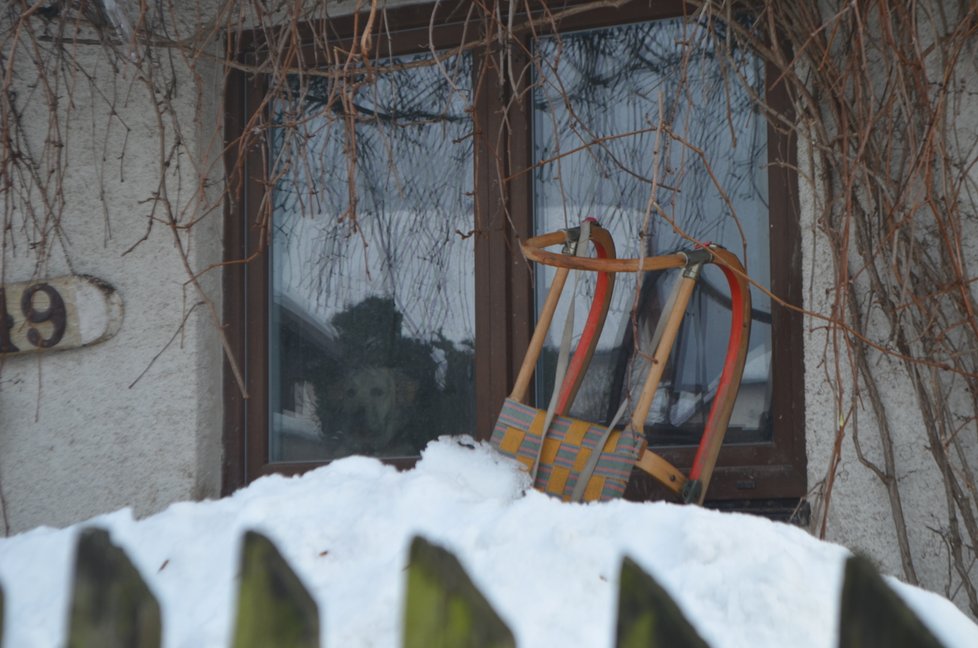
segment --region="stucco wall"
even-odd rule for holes
[[[865,392],[855,394],[856,409],[849,412],[855,397],[850,379],[852,371],[843,347],[837,356],[825,320],[807,318],[805,345],[806,433],[811,499],[817,512],[826,505],[825,486],[840,423],[844,423],[839,466],[832,486],[824,537],[869,555],[887,573],[907,579],[900,555],[890,501],[885,486],[857,457],[855,441],[857,437],[865,457],[880,467],[884,464],[878,424]],[[950,550],[941,535],[948,530],[947,499],[941,476],[929,448],[927,426],[932,423],[923,420],[916,395],[901,359],[870,351],[869,360],[880,391],[892,433],[897,482],[901,497],[913,564],[920,586],[949,595],[962,609],[967,610],[967,601],[960,578],[951,567]],[[817,221],[822,206],[818,203],[823,188],[803,179],[800,186],[806,309],[826,316],[831,315],[835,273],[830,246]],[[947,147],[960,161],[973,163],[978,139],[978,62],[971,53],[960,60],[947,113],[953,126]],[[972,467],[978,459],[978,442],[969,393],[975,386],[970,378],[940,374],[962,426],[960,437]],[[962,259],[967,276],[975,277],[978,260],[978,196],[972,190],[978,186],[978,168],[970,168],[971,189],[958,196],[963,210]],[[893,349],[889,326],[875,309],[867,307],[870,337]],[[803,141],[799,149],[803,178],[818,179],[823,173],[809,164],[809,151]],[[853,285],[864,304],[868,289],[864,276],[856,276]],[[822,532],[822,517],[812,519],[812,532]],[[978,581],[978,566],[972,564],[972,582]],[[978,285],[971,283],[971,295],[978,300]],[[852,254],[853,269],[862,267],[861,261]]]
[[[38,237],[37,229],[26,226],[23,212],[7,214],[14,224],[4,248],[4,283],[79,273],[94,275],[115,287],[124,301],[124,321],[112,339],[87,348],[7,357],[0,371],[0,480],[9,534],[40,525],[65,525],[128,505],[139,515],[157,511],[174,501],[218,495],[221,483],[222,351],[207,308],[190,285],[170,227],[158,220],[147,234],[152,203],[146,200],[160,190],[160,132],[154,98],[129,69],[114,74],[104,50],[95,44],[71,49],[79,67],[95,79],[91,84],[74,71],[56,87],[62,101],[57,126],[65,145],[63,242],[49,245],[50,255],[40,261],[30,242]],[[218,173],[221,167],[220,75],[200,64],[192,77],[178,56],[174,59],[177,93],[172,100],[176,121],[166,124],[167,146],[174,142],[174,125],[178,120],[188,152],[218,165],[195,168],[186,154],[170,164],[167,186],[171,203],[186,223],[200,212],[197,173]],[[53,135],[37,81],[40,75],[24,53],[14,55],[15,79],[29,145],[36,151]],[[181,235],[195,270],[222,258],[222,222],[220,209]],[[208,295],[220,313],[220,272],[215,270],[201,279]]]

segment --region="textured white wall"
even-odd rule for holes
[[[174,501],[218,495],[221,482],[222,359],[220,343],[205,307],[195,309],[178,335],[182,320],[199,298],[187,280],[170,228],[157,221],[145,241],[123,254],[147,233],[150,197],[160,184],[159,133],[153,96],[127,71],[115,77],[100,46],[81,46],[74,52],[83,68],[95,77],[97,92],[79,77],[71,92],[73,109],[60,120],[68,165],[63,189],[68,201],[62,217],[65,246],[54,246],[50,256],[39,268],[27,240],[36,233],[22,230],[23,214],[13,214],[15,251],[9,244],[4,252],[4,282],[14,282],[77,273],[91,274],[115,286],[124,301],[125,314],[120,331],[110,340],[88,348],[7,358],[0,369],[0,486],[4,496],[9,534],[40,525],[65,525],[124,506],[132,506],[137,515],[157,511]],[[222,128],[220,110],[222,79],[199,65],[195,79],[177,57],[178,91],[173,102],[191,152],[221,164]],[[222,213],[218,210],[182,236],[194,268],[201,268],[222,258]],[[32,146],[39,147],[48,133],[46,109],[33,85],[37,75],[23,56],[15,60]],[[186,220],[198,213],[196,171],[184,155],[180,174],[170,171],[170,198]],[[220,271],[204,276],[204,286],[220,312]],[[110,119],[105,97],[114,97],[117,118]],[[166,129],[172,143],[172,123]]]
[[[957,575],[951,573],[949,551],[938,531],[947,527],[947,502],[941,476],[930,451],[926,429],[913,388],[900,361],[871,351],[870,360],[888,415],[893,436],[894,458],[914,568],[921,586],[951,596],[963,610],[968,606]],[[881,467],[883,463],[878,423],[864,394],[862,404],[848,421],[841,445],[841,460],[833,487],[825,537],[867,554],[887,573],[904,578],[889,497],[883,484],[858,460],[853,437],[857,435],[864,455]],[[836,359],[824,321],[806,320],[805,364],[806,406],[806,432],[810,488],[816,505],[825,503],[820,494],[826,479],[840,419],[848,410],[854,396],[848,380],[852,373],[845,357]],[[800,186],[806,309],[831,316],[830,294],[835,273],[828,242],[817,228],[819,188],[802,181]],[[949,110],[955,125],[955,141],[950,143],[963,159],[973,160],[978,139],[978,63],[963,61],[954,100]],[[978,220],[964,216],[964,261],[972,278],[978,268]],[[968,419],[968,380],[955,378],[951,387],[952,399]],[[978,458],[978,438],[973,420],[961,433],[973,468]],[[885,341],[889,326],[879,318],[870,320],[871,337]],[[819,177],[807,164],[808,152],[803,142],[799,151],[803,177]],[[961,195],[965,214],[978,212],[978,195]],[[971,168],[972,187],[978,186],[978,168]],[[812,520],[812,531],[819,533],[821,518]],[[978,284],[971,284],[972,294],[978,299]],[[978,579],[978,566],[973,565],[972,580]],[[857,280],[857,291],[867,288]],[[844,380],[836,381],[837,370]],[[857,259],[853,267],[862,267]]]

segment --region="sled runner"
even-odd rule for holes
[[[654,257],[617,259],[611,234],[590,218],[579,227],[553,232],[529,239],[522,245],[526,259],[558,268],[512,391],[504,403],[490,441],[498,450],[524,463],[536,488],[567,501],[607,500],[622,496],[635,466],[645,471],[687,503],[703,503],[738,392],[746,358],[750,326],[751,300],[744,268],[735,255],[714,244]],[[644,433],[645,423],[700,272],[706,263],[720,267],[730,287],[732,309],[730,335],[720,380],[692,466],[687,475],[648,448]],[[615,272],[680,271],[652,338],[649,366],[642,389],[623,428],[617,428],[630,400],[626,397],[610,425],[595,424],[566,416],[578,390],[596,346],[610,304]],[[572,358],[569,353],[575,307],[573,294],[558,353],[554,392],[546,411],[525,404],[531,378],[571,269],[598,273],[595,294],[584,329]],[[596,258],[584,255],[589,241],[596,249]],[[563,253],[548,252],[545,248],[564,243]]]

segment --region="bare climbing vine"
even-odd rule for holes
[[[813,325],[828,327],[821,371],[835,390],[837,421],[834,450],[816,492],[816,531],[825,534],[844,439],[851,435],[859,462],[885,486],[906,580],[918,583],[901,486],[907,468],[900,466],[892,422],[913,407],[918,435],[912,446],[930,454],[939,473],[947,517],[933,530],[945,542],[957,590],[963,591],[972,614],[978,615],[975,562],[978,543],[978,494],[975,477],[978,430],[978,320],[976,316],[975,264],[978,142],[962,102],[975,99],[978,52],[978,5],[974,2],[878,2],[808,4],[758,3],[758,22],[767,26],[764,40],[753,45],[778,68],[793,97],[795,118],[772,115],[776,123],[797,133],[804,156],[799,175],[816,197],[815,227],[832,258],[833,278],[825,297],[808,295],[827,307],[811,318]],[[904,403],[886,393],[896,383],[909,384],[916,400]],[[720,16],[731,6],[704,4],[701,11]],[[880,448],[879,458],[862,449],[867,441]],[[857,425],[859,411],[868,412],[871,421]]]

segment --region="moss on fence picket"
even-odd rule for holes
[[[74,647],[125,648],[156,648],[160,646],[162,626],[158,602],[122,549],[114,545],[105,530],[92,528],[79,533],[70,608],[68,645]],[[407,571],[403,623],[404,648],[503,648],[517,645],[513,634],[472,581],[453,554],[418,537],[412,543]],[[271,646],[293,648],[320,647],[320,611],[311,595],[270,540],[256,532],[247,532],[243,540],[233,647]],[[855,556],[847,562],[840,606],[839,648],[941,648],[941,644],[901,599],[888,587],[867,559]],[[621,568],[615,645],[619,648],[709,648],[664,588],[633,561],[625,557]],[[0,588],[0,646],[4,637],[4,592]]]
[[[301,581],[269,539],[258,533],[250,531],[245,534],[243,542],[237,610],[233,642],[233,648],[316,648],[319,644],[320,627],[318,606]]]
[[[857,648],[881,646],[892,648],[941,648],[942,645],[910,609],[883,580],[869,560],[860,556],[854,556],[847,561],[841,600],[839,648]]]
[[[516,642],[512,633],[468,576],[455,556],[446,550],[416,537],[412,542],[408,569],[403,630],[403,648],[454,648],[464,646],[483,648],[515,648]]]
[[[158,648],[161,644],[161,616],[158,602],[123,550],[112,543],[107,532],[101,529],[89,528],[81,531],[77,545],[70,609],[68,644],[70,648],[98,647],[103,648]]]
[[[650,646],[673,646],[693,648],[709,648],[706,643],[687,620],[667,592],[648,574],[629,558],[625,557],[620,571],[616,646],[620,648],[646,648]]]

